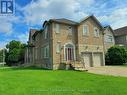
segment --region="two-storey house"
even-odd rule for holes
[[[93,67],[104,66],[105,65],[104,54],[104,37],[103,28],[99,21],[92,15],[85,18],[79,22],[72,21],[67,19],[50,19],[49,21],[45,21],[43,25],[43,29],[41,31],[37,31],[33,34],[32,38],[34,41],[32,45],[33,45],[34,53],[33,52],[34,60],[34,65],[46,68],[53,69],[57,69],[61,68],[61,64],[66,64],[65,68],[68,64],[72,64],[74,67],[78,66],[82,66],[85,68]]]

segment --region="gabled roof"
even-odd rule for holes
[[[107,26],[106,27],[105,25],[104,30],[109,29],[110,29],[114,36],[114,31],[110,25]]]
[[[34,35],[37,30],[35,29],[30,29],[29,36],[29,41],[30,39],[33,35]]]
[[[77,25],[79,23],[77,22],[63,18],[59,19],[50,19],[50,21],[54,21],[60,23],[68,24],[73,25]]]
[[[102,30],[103,28],[101,24],[94,15],[89,15],[91,16],[88,16],[81,20],[80,23],[82,23],[84,21],[88,20],[90,18],[94,20],[101,28]]]
[[[123,27],[122,27],[114,30],[114,35],[116,36],[127,35],[127,26]]]
[[[95,23],[99,26],[100,26],[101,29],[103,29],[102,25],[101,24],[94,15],[90,15],[92,16],[88,16],[83,19],[79,22],[77,22],[63,18],[59,19],[50,19],[49,21],[45,21],[43,24],[43,29],[45,25],[50,22],[54,22],[66,24],[73,25],[79,25],[84,21],[88,20],[90,18],[95,21]]]

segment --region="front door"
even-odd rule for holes
[[[66,61],[73,61],[74,59],[74,46],[70,44],[67,44],[65,47],[65,55]]]

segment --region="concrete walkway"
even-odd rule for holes
[[[127,67],[122,66],[124,67],[120,66],[105,66],[101,67],[93,67],[88,69],[88,72],[97,74],[108,75],[118,76],[122,76],[127,77]]]

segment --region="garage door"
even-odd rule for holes
[[[102,62],[103,58],[102,53],[94,53],[93,56],[93,66],[96,67],[102,66]]]
[[[85,54],[84,53],[83,60],[84,58],[84,63],[86,68],[89,67],[91,67],[91,61],[92,57],[91,59],[92,55],[89,53]]]

